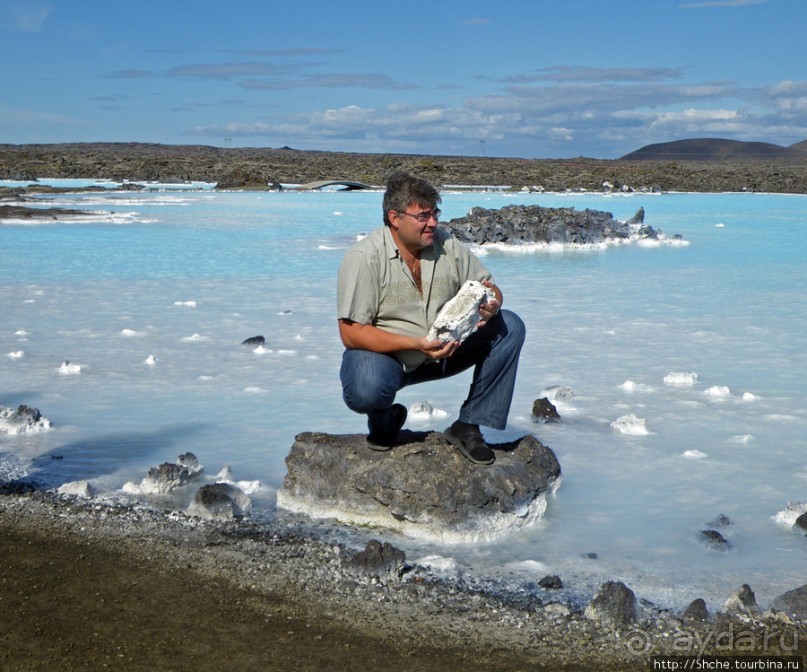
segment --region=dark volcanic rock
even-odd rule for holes
[[[785,612],[789,617],[801,620],[807,620],[807,584],[800,587],[782,594],[775,598],[770,605],[770,609]]]
[[[369,450],[365,435],[333,435],[318,433],[299,434],[286,460],[287,474],[277,500],[280,508],[320,518],[330,517],[349,523],[379,525],[437,539],[461,539],[492,538],[540,517],[545,509],[547,492],[552,490],[562,473],[554,452],[529,434],[512,443],[492,445],[497,461],[491,466],[477,466],[468,461],[437,432],[421,433],[403,432],[404,442],[386,453]]]
[[[57,207],[45,208],[39,208],[16,205],[0,205],[0,221],[7,219],[42,220],[55,220],[66,217],[72,217],[92,215],[97,215],[100,213],[96,212]]]
[[[733,525],[733,521],[726,515],[721,513],[711,521],[707,524],[711,527],[727,527]]]
[[[699,540],[714,550],[721,551],[727,551],[734,547],[720,532],[710,529],[706,530],[702,530],[698,535]]]
[[[749,584],[743,584],[734,594],[727,599],[722,610],[728,614],[751,614],[760,612],[755,595]]]
[[[242,345],[263,345],[265,342],[265,337],[261,335],[257,335],[259,336],[254,336],[246,339],[242,341]]]
[[[481,245],[487,243],[527,244],[534,243],[598,244],[608,240],[628,240],[632,235],[643,237],[657,237],[657,233],[650,227],[642,224],[644,213],[642,208],[631,220],[624,222],[615,219],[611,213],[587,209],[580,211],[573,208],[548,208],[540,206],[509,205],[499,209],[472,208],[465,217],[454,219],[442,225],[463,242]]]
[[[638,602],[633,591],[622,582],[608,581],[602,585],[585,610],[585,616],[590,619],[615,628],[625,627],[637,621],[640,615]]]
[[[203,469],[199,464],[196,457],[193,453],[188,452],[179,456],[176,463],[163,463],[157,467],[153,467],[149,469],[143,483],[150,491],[163,492],[169,492],[188,483],[202,473]]]
[[[188,510],[189,515],[210,519],[222,519],[241,518],[251,507],[251,502],[248,496],[239,488],[229,483],[219,482],[202,486],[197,492]]]
[[[379,579],[394,578],[400,577],[404,570],[406,553],[387,542],[382,543],[376,540],[370,540],[364,550],[356,553],[351,557],[343,561],[343,566],[355,574]]]
[[[683,613],[681,618],[686,622],[705,622],[709,620],[709,612],[705,601],[701,598],[697,598],[691,602]]]
[[[561,579],[556,575],[548,575],[539,580],[538,585],[545,589],[558,590],[564,587]]]
[[[556,407],[545,397],[533,401],[532,416],[533,420],[546,423],[555,422],[561,422],[562,418],[557,411]]]
[[[794,523],[794,527],[803,531],[807,532],[807,512],[805,512],[796,519]]]

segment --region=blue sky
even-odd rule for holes
[[[149,142],[240,147],[291,147],[308,150],[558,158],[576,157],[617,158],[647,144],[696,137],[717,137],[789,145],[807,138],[807,0],[432,0],[389,3],[382,0],[230,0],[142,0],[135,2],[96,2],[89,0],[0,0],[0,143]]]

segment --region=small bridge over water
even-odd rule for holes
[[[321,180],[297,186],[296,189],[301,190],[317,190],[332,186],[343,186],[345,191],[369,189],[373,189],[374,188],[370,185],[355,181],[343,180]]]

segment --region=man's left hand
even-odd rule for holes
[[[482,327],[499,312],[501,305],[501,298],[497,298],[491,300],[491,301],[480,305],[479,310],[480,319],[477,325],[478,329]],[[501,294],[497,287],[488,281],[484,281],[483,285],[494,291],[497,297],[501,297]]]

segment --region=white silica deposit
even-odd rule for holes
[[[444,305],[434,322],[428,334],[429,340],[440,340],[444,342],[455,341],[462,342],[475,332],[480,319],[479,308],[482,304],[487,303],[496,298],[494,292],[478,281],[466,281],[455,296]]]
[[[0,435],[19,435],[34,434],[51,430],[51,424],[49,420],[41,415],[37,410],[22,406],[16,410],[0,406]]]

